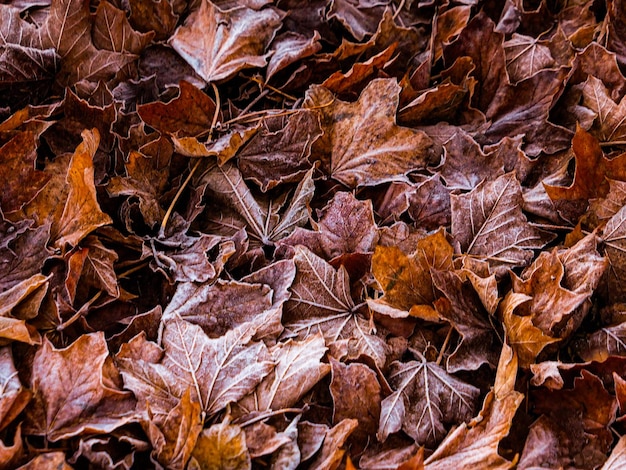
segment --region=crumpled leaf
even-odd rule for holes
[[[215,102],[207,95],[192,84],[182,80],[179,84],[180,92],[179,96],[167,103],[157,102],[141,105],[137,107],[138,114],[145,123],[163,133],[187,136],[196,136],[209,130],[216,110]]]
[[[93,157],[97,149],[99,141],[99,135],[96,129],[90,131],[86,130],[82,133],[83,141],[76,149],[69,164],[66,180],[69,187],[64,207],[59,220],[53,220],[51,235],[55,246],[60,248],[66,245],[76,246],[78,242],[98,227],[112,223],[111,218],[102,211],[98,202],[94,182]]]
[[[281,24],[282,16],[275,9],[267,8],[256,11],[245,6],[223,12],[208,0],[202,0],[199,7],[186,20],[184,25],[179,27],[169,41],[170,45],[187,61],[202,78],[208,82],[218,82],[230,78],[244,68],[265,66],[267,61],[265,54],[266,48]]]
[[[347,103],[337,99],[324,87],[314,86],[307,92],[305,107],[316,110],[320,118],[324,135],[313,144],[313,152],[321,157],[326,171],[330,176],[345,185],[352,188],[363,185],[373,185],[385,182],[404,179],[404,175],[411,171],[424,168],[430,163],[435,163],[436,156],[431,153],[432,141],[424,132],[395,125],[395,118],[400,87],[393,79],[378,79],[372,81],[362,92],[357,102]]]
[[[377,437],[383,442],[389,435],[402,429],[419,444],[434,448],[447,433],[446,425],[457,424],[471,419],[474,415],[480,393],[479,389],[447,373],[443,368],[422,358],[421,361],[413,361],[406,363],[394,362],[391,366],[389,376],[390,385],[396,390],[383,401]]]
[[[275,118],[266,119],[258,132],[252,137],[238,154],[237,158],[238,166],[245,178],[254,181],[264,192],[284,182],[292,182],[299,181],[303,173],[309,170],[311,166],[309,159],[313,143],[322,133],[318,120],[312,111],[304,110],[299,110],[285,119]]]
[[[321,362],[322,358],[327,350],[323,336],[319,334],[312,334],[301,341],[290,341],[277,343],[270,351],[275,363],[275,368],[257,387],[253,394],[241,401],[239,405],[251,411],[267,411],[288,408],[293,406],[316,384],[326,375],[330,372],[330,366]]]
[[[124,345],[116,357],[126,386],[134,392],[140,403],[148,401],[154,414],[167,414],[188,389],[192,389],[192,398],[201,404],[202,411],[211,416],[223,409],[228,403],[234,402],[251,392],[274,367],[268,349],[263,343],[251,341],[256,329],[245,323],[216,339],[209,339],[200,327],[183,320],[173,320],[165,324],[162,338],[164,349],[159,352],[157,346],[138,336],[128,345]],[[148,347],[149,357],[140,351]]]
[[[501,275],[510,267],[527,265],[533,255],[531,250],[541,248],[552,239],[552,235],[529,224],[521,209],[522,203],[522,191],[514,173],[509,173],[491,181],[486,181],[480,184],[469,193],[458,195],[451,194],[452,224],[452,235],[460,244],[462,252],[485,259],[496,273]]]
[[[346,451],[343,447],[351,434],[358,427],[358,421],[353,419],[344,419],[326,432],[322,447],[314,460],[310,464],[311,468],[316,468],[322,470],[335,470],[340,464]]]
[[[432,270],[433,285],[446,296],[441,297],[434,303],[440,317],[448,321],[461,336],[461,341],[447,359],[446,369],[450,372],[456,372],[460,370],[476,370],[483,364],[495,365],[496,360],[493,346],[495,342],[493,327],[478,295],[469,281],[465,282],[453,271],[444,271]]]
[[[357,419],[360,426],[351,434],[361,441],[367,441],[368,436],[375,434],[380,418],[382,394],[380,385],[375,372],[365,364],[356,363],[344,364],[331,357],[330,361],[332,368],[332,380],[330,386],[330,391],[333,398],[333,422],[337,423],[345,419]]]
[[[396,318],[405,317],[409,315],[431,321],[437,321],[439,316],[432,306],[437,297],[431,275],[431,269],[448,270],[453,268],[453,250],[446,239],[443,231],[440,230],[419,240],[413,254],[408,256],[395,246],[377,246],[372,259],[372,272],[383,291],[383,296],[377,299],[367,299],[368,306],[376,312]]]
[[[80,336],[75,342],[65,349],[56,349],[46,338],[35,356],[33,363],[33,373],[30,384],[33,394],[33,400],[27,410],[25,429],[26,433],[44,436],[52,442],[78,435],[86,431],[107,433],[135,419],[135,400],[131,394],[111,387],[109,381],[105,381],[108,353],[103,333],[94,333]]]

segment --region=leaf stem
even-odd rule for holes
[[[242,428],[269,418],[275,416],[288,413],[301,413],[306,409],[302,408],[285,408],[278,410],[270,410],[263,413],[247,420],[240,424],[236,423]]]
[[[453,328],[451,325],[449,328],[443,344],[441,348],[438,356],[436,362],[437,365],[440,365],[452,334]]]

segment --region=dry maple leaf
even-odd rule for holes
[[[507,268],[526,265],[533,257],[532,249],[540,249],[554,237],[550,234],[529,224],[522,211],[522,192],[521,187],[514,173],[509,173],[491,181],[484,181],[467,194],[451,195],[452,223],[452,235],[460,244],[462,252],[485,259],[496,273],[500,275],[504,274]]]
[[[199,403],[191,398],[191,392],[189,389],[182,397],[180,401],[168,414],[162,422],[148,421],[147,426],[147,433],[153,447],[152,455],[161,464],[174,470],[184,470],[192,452],[195,448],[198,437],[202,430],[203,424],[201,418],[201,408]]]
[[[249,324],[244,324],[215,339],[211,339],[197,326],[183,320],[174,320],[166,323],[162,338],[164,350],[160,352],[155,344],[147,342],[144,337],[138,336],[130,343],[132,347],[123,346],[117,357],[126,386],[133,391],[140,401],[149,402],[152,412],[166,415],[188,389],[192,389],[192,399],[199,402],[204,413],[211,416],[251,392],[274,367],[269,351],[263,343],[250,341],[257,329]]]
[[[251,458],[247,447],[245,434],[240,426],[234,424],[230,424],[227,418],[224,422],[215,424],[206,429],[202,430],[196,442],[188,468],[193,469],[219,468],[221,469],[244,470],[251,469]]]
[[[514,390],[517,368],[517,359],[514,352],[504,343],[497,371],[496,381],[493,390],[488,393],[484,400],[483,407],[478,416],[468,424],[463,423],[448,435],[433,454],[424,461],[426,470],[441,470],[458,467],[462,468],[467,466],[476,468],[507,469],[513,468],[513,464],[498,454],[498,446],[500,442],[509,432],[515,413],[523,398],[522,394]]]
[[[306,108],[316,110],[320,118],[324,135],[313,144],[313,152],[322,159],[325,171],[333,178],[351,188],[363,185],[373,185],[385,182],[404,179],[404,175],[411,171],[422,169],[430,163],[435,163],[436,156],[431,153],[432,140],[423,132],[395,125],[395,114],[397,109],[400,89],[399,85],[393,79],[378,79],[370,82],[355,103],[347,103],[335,98],[329,90],[319,86],[313,86],[307,93],[304,104]]]
[[[457,424],[472,419],[476,410],[477,400],[480,394],[479,389],[449,374],[437,364],[427,361],[422,357],[422,361],[413,361],[406,363],[392,362],[389,374],[389,383],[396,390],[382,401],[380,420],[377,436],[382,442],[391,434],[401,429],[415,439],[418,444],[433,447],[437,445],[447,433],[446,425]]]
[[[313,224],[315,231],[297,227],[291,235],[281,240],[281,244],[306,246],[317,255],[327,260],[349,253],[370,253],[373,249],[375,243],[378,238],[378,232],[374,217],[371,201],[359,201],[349,192],[337,192],[328,204],[318,214],[319,220]]]
[[[81,434],[87,430],[91,432],[109,432],[137,418],[135,412],[135,401],[131,394],[111,387],[111,379],[106,376],[110,369],[106,364],[108,352],[103,333],[95,333],[88,335],[83,335],[66,349],[57,349],[46,339],[35,355],[31,383],[33,394],[33,401],[27,411],[26,429],[28,433],[44,436],[52,442]]]
[[[285,208],[285,197],[273,199],[263,198],[257,199],[246,184],[241,173],[233,163],[227,162],[222,166],[214,165],[203,175],[201,181],[215,193],[216,197],[226,203],[234,213],[234,220],[229,221],[218,214],[211,216],[211,221],[226,234],[231,235],[233,228],[239,229],[245,227],[249,237],[253,238],[257,244],[270,245],[293,232],[297,226],[302,225],[308,220],[308,214],[307,205],[313,196],[314,186],[312,177],[313,168],[306,174],[299,184]]]
[[[202,78],[208,82],[218,82],[230,78],[244,68],[265,66],[267,62],[265,51],[272,38],[281,25],[282,16],[277,9],[267,8],[256,11],[245,6],[225,11],[221,10],[208,0],[202,0],[199,7],[187,19],[184,26],[179,27],[169,41],[170,45],[187,61]]]
[[[387,346],[383,338],[374,334],[373,325],[359,313],[360,306],[355,305],[350,293],[349,278],[347,272],[342,265],[337,271],[329,264],[302,246],[297,246],[294,258],[297,270],[296,276],[291,287],[292,296],[285,305],[283,321],[285,328],[302,338],[318,331],[322,333],[331,352],[337,359],[345,355],[352,359],[362,354],[369,355],[381,368],[386,362]]]

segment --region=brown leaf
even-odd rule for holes
[[[247,143],[239,153],[237,158],[238,166],[245,178],[254,181],[265,192],[281,183],[299,181],[303,175],[311,166],[309,159],[313,143],[322,133],[318,120],[312,111],[300,110],[284,120],[279,118],[265,120],[263,126]]]
[[[409,315],[431,321],[436,321],[440,318],[432,305],[437,297],[431,276],[431,268],[439,270],[453,269],[453,250],[446,239],[443,231],[439,230],[435,233],[419,240],[413,254],[408,256],[395,246],[377,246],[372,261],[372,272],[383,291],[383,296],[378,299],[368,299],[368,305],[372,310],[395,318],[404,317]]]
[[[504,48],[506,56],[506,65],[509,76],[514,83],[518,82],[531,76],[541,70],[554,67],[556,63],[547,44],[548,40],[539,40],[530,36],[514,33],[510,39],[504,42]]]
[[[537,429],[529,435],[520,462],[524,467],[538,463],[538,458],[555,466],[593,467],[603,463],[614,439],[608,426],[614,421],[617,409],[617,403],[614,397],[606,391],[600,378],[582,369],[581,376],[574,379],[574,388],[552,391],[539,389],[533,393],[534,410],[544,415],[532,426]],[[546,441],[548,436],[557,444],[550,454],[534,454],[532,450],[538,439]]]
[[[625,465],[626,465],[626,437],[622,436],[614,448],[609,457],[601,468],[601,470],[617,470]]]
[[[330,386],[330,391],[333,398],[333,422],[337,423],[345,419],[356,419],[359,423],[358,427],[352,434],[353,438],[359,441],[367,441],[368,436],[375,434],[380,418],[382,394],[376,373],[366,365],[358,363],[344,364],[331,357],[330,361],[332,368],[332,380]]]
[[[269,43],[281,25],[282,15],[272,8],[268,8],[257,11],[245,6],[227,11],[222,11],[207,0],[203,0],[200,5],[186,20],[184,25],[179,27],[168,42],[194,69],[206,82],[218,82],[230,78],[242,69],[265,66],[267,61],[265,52]]]
[[[145,155],[136,151],[131,151],[128,156],[128,160],[125,164],[126,176],[114,176],[107,184],[107,191],[112,196],[130,196],[139,198],[139,207],[145,223],[152,228],[163,219],[165,212],[161,206],[160,199],[167,185],[172,154],[171,146],[162,138],[163,148],[153,156]]]
[[[192,460],[189,466],[190,469],[209,469],[232,470],[242,470],[251,469],[251,460],[246,443],[246,439],[245,434],[239,425],[229,424],[227,420],[221,423],[215,424],[208,428],[203,430],[199,436],[192,454]]]
[[[347,103],[335,98],[330,91],[318,86],[311,87],[305,100],[305,106],[310,109],[316,109],[321,121],[324,135],[314,143],[313,151],[323,159],[324,169],[331,177],[351,188],[363,185],[372,185],[402,179],[407,172],[423,168],[437,158],[431,152],[432,141],[424,132],[395,125],[395,118],[400,88],[393,79],[378,79],[372,81],[362,92],[357,102]]]
[[[54,241],[54,246],[61,248],[67,244],[74,246],[95,229],[112,222],[111,218],[101,210],[97,199],[94,181],[93,159],[99,143],[99,132],[94,129],[90,131],[86,130],[82,132],[83,141],[76,149],[69,163],[66,179],[69,189],[63,210],[58,220],[53,220],[51,237]]]
[[[105,0],[99,4],[96,11],[92,34],[94,44],[97,48],[121,53],[125,52],[135,54],[140,54],[143,49],[148,45],[154,36],[154,32],[150,32],[143,34],[133,30],[126,16],[126,12],[115,7]]]
[[[296,245],[304,245],[317,255],[327,260],[349,253],[371,253],[378,238],[378,234],[371,202],[358,200],[349,192],[337,192],[328,204],[319,213],[319,220],[315,225],[315,231],[307,230],[299,227],[288,237],[281,240],[281,244]]]
[[[449,374],[437,364],[427,361],[422,357],[422,361],[413,361],[406,363],[393,362],[389,375],[390,385],[396,390],[383,400],[377,437],[382,442],[392,433],[397,432],[401,429],[414,439],[420,445],[435,447],[446,436],[448,426],[470,420],[475,414],[480,393],[479,389]]]
[[[167,39],[171,34],[176,26],[178,16],[174,13],[171,3],[154,0],[129,0],[130,12],[129,22],[137,29],[145,33],[155,32],[155,40],[161,41]]]
[[[514,311],[517,306],[532,299],[532,297],[522,294],[512,292],[508,292],[502,302],[500,307],[508,343],[510,344],[517,354],[520,367],[527,368],[533,365],[540,352],[548,345],[556,342],[560,339],[544,334],[542,330],[533,325],[532,317],[515,315]]]
[[[46,338],[34,357],[31,384],[34,399],[27,411],[25,433],[44,436],[52,442],[78,435],[88,430],[92,432],[109,432],[135,419],[135,401],[129,393],[112,388],[104,382],[105,363],[109,355],[103,333],[92,333],[81,337],[65,349],[56,349]]]
[[[5,215],[20,209],[37,195],[50,178],[46,173],[35,168],[36,152],[35,135],[31,132],[21,132],[0,147],[2,158],[0,162],[0,175],[5,181],[9,181],[13,183],[6,186],[0,195],[0,208]]]
[[[238,404],[250,411],[266,411],[277,410],[291,407],[297,404],[306,393],[325,376],[330,372],[330,365],[320,362],[327,349],[321,334],[313,334],[301,341],[290,341],[278,343],[270,350],[276,367],[257,387],[252,396],[245,399]]]
[[[487,260],[495,273],[501,275],[510,267],[527,265],[533,255],[531,250],[541,248],[553,238],[551,234],[534,227],[528,223],[521,209],[522,203],[522,191],[518,181],[512,172],[491,181],[486,181],[480,184],[469,193],[460,195],[451,195],[452,221],[452,235],[460,244],[462,252]]]
[[[625,157],[621,156],[610,160],[605,157],[597,139],[579,126],[572,141],[572,148],[576,161],[576,168],[573,183],[568,187],[543,184],[551,200],[555,202],[559,209],[559,203],[565,203],[575,206],[571,209],[566,206],[564,215],[570,219],[575,219],[584,212],[589,198],[606,196],[608,188],[605,178],[610,178],[624,180],[626,176],[623,161]]]
[[[271,54],[267,68],[266,77],[267,82],[278,72],[301,59],[308,57],[318,52],[322,47],[319,41],[321,37],[318,31],[314,31],[312,36],[308,36],[291,31],[287,31],[278,35],[271,43],[270,50]]]
[[[179,403],[168,414],[162,422],[148,421],[147,426],[147,432],[153,447],[153,455],[159,463],[174,470],[184,470],[189,459],[196,446],[197,439],[202,430],[201,409],[200,404],[192,399],[190,390],[186,390]]]
[[[17,468],[20,470],[35,470],[44,469],[67,470],[72,470],[72,468],[66,461],[64,452],[57,451],[55,452],[48,452],[38,455],[27,463]]]
[[[291,288],[292,296],[285,306],[283,321],[284,326],[300,338],[308,336],[311,329],[321,331],[333,356],[339,358],[346,353],[348,358],[355,358],[362,354],[368,355],[381,367],[386,363],[387,345],[381,337],[373,334],[372,325],[360,314],[351,296],[348,275],[343,265],[337,271],[329,264],[302,246],[298,246],[294,257],[297,273]],[[340,353],[342,347],[348,348],[346,352]]]
[[[471,190],[483,181],[495,178],[504,174],[504,162],[495,153],[484,153],[471,136],[463,132],[457,132],[444,144],[445,152],[444,162],[440,170],[441,177],[445,180],[447,188],[454,189]],[[469,172],[468,168],[473,168]]]
[[[583,88],[583,105],[589,108],[595,113],[596,117],[594,125],[590,131],[595,136],[602,142],[621,141],[626,137],[626,101],[622,100],[619,104],[613,101],[609,94],[609,90],[605,86],[602,81],[593,76],[589,76]]]
[[[179,83],[180,95],[168,103],[158,102],[137,106],[137,112],[145,123],[163,133],[186,136],[196,136],[210,129],[216,109],[215,103],[209,96],[193,85],[185,81]]]
[[[244,181],[240,171],[234,164],[228,162],[221,167],[215,165],[203,176],[202,181],[207,184],[210,189],[215,192],[217,197],[229,205],[237,214],[240,226],[247,226],[247,233],[259,243],[266,245],[270,245],[293,232],[297,226],[304,224],[308,218],[307,205],[313,196],[314,186],[312,177],[313,169],[308,172],[295,190],[288,205],[279,213],[285,202],[284,197],[267,201],[262,198],[258,200],[252,193]]]
[[[163,332],[164,349],[160,358],[153,344],[140,337],[134,339],[131,346],[123,346],[117,357],[126,387],[133,391],[141,403],[148,401],[155,414],[167,414],[175,403],[181,398],[187,389],[192,389],[192,399],[198,401],[206,414],[211,416],[252,391],[274,368],[270,354],[263,343],[250,341],[257,330],[249,324],[242,325],[215,339],[208,338],[200,327],[183,320],[174,320],[166,323]],[[148,347],[153,351],[151,357],[144,357],[135,352]]]
[[[433,269],[431,272],[434,286],[446,296],[441,298],[434,303],[440,317],[448,321],[461,336],[461,340],[458,345],[448,358],[446,368],[450,372],[455,372],[461,370],[476,370],[483,364],[495,365],[495,352],[493,347],[496,343],[493,327],[478,295],[469,282],[465,282],[455,273],[451,271],[441,271]]]
[[[478,468],[505,469],[513,468],[513,464],[502,457],[498,453],[498,446],[500,442],[509,432],[515,413],[523,398],[522,394],[514,390],[517,367],[516,357],[509,347],[505,343],[497,370],[496,385],[493,390],[489,392],[485,398],[482,409],[477,417],[468,424],[463,423],[448,435],[433,454],[424,461],[426,470],[472,467]]]
[[[1,440],[0,441],[0,470],[8,470],[16,468],[18,464],[23,458],[24,450],[23,441],[21,435],[21,422],[17,427],[15,434],[12,440],[14,445],[8,446]]]
[[[348,438],[358,426],[358,421],[353,419],[345,419],[326,432],[322,447],[317,456],[310,464],[311,468],[323,470],[336,470],[340,465],[346,450],[343,448]]]

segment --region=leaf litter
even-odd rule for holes
[[[508,1],[188,0],[14,0],[0,3],[0,173],[5,183],[0,199],[0,469],[59,468],[283,469],[616,468],[626,467],[626,164],[626,41],[623,5],[616,0]]]

